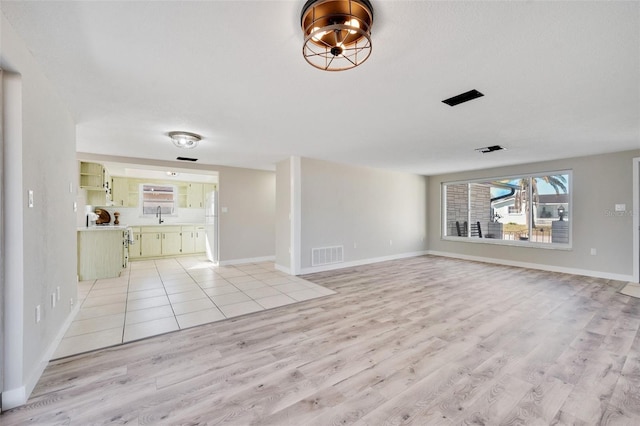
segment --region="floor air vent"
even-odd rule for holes
[[[330,264],[344,262],[343,246],[332,246],[334,247],[312,248],[312,266],[318,266]]]

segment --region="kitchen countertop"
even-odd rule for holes
[[[101,225],[101,226],[79,227],[76,229],[79,231],[111,231],[118,230],[120,231],[125,230],[130,226],[124,225]]]
[[[96,225],[88,227],[78,227],[77,230],[80,231],[99,231],[120,230],[124,230],[131,227],[157,227],[180,226],[204,226],[204,223],[164,223],[162,224],[153,224],[131,225],[122,225],[124,224],[115,225],[111,224],[107,225]]]

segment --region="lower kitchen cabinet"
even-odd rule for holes
[[[129,244],[129,258],[132,259],[141,258],[141,233],[139,227],[132,227],[132,232],[133,242]]]
[[[184,254],[200,253],[205,251],[205,246],[203,242],[199,242],[199,238],[204,238],[204,226],[197,234],[196,229],[200,228],[193,225],[185,226],[176,226],[169,225],[165,226],[152,226],[132,227],[132,230],[134,243],[129,246],[129,259],[169,256]]]
[[[177,230],[168,230],[162,233],[161,252],[162,255],[177,255],[182,253],[182,238],[181,234],[180,227],[177,227]]]
[[[195,232],[194,251],[197,253],[201,253],[206,251],[206,246],[205,227],[203,226],[196,226],[195,228]]]
[[[105,229],[89,228],[77,231],[77,240],[78,274],[79,280],[86,280],[118,277],[123,269],[126,265],[126,258],[124,250],[124,241],[128,237],[125,229],[114,227]]]
[[[181,230],[182,238],[182,253],[184,254],[195,253],[195,226],[182,226]]]
[[[140,236],[140,251],[141,249],[140,257],[150,257],[159,256],[162,254],[161,233],[155,232],[145,232],[143,231]]]

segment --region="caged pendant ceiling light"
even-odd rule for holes
[[[369,0],[309,0],[304,5],[301,16],[301,24],[304,35],[303,55],[307,62],[318,69],[329,71],[340,71],[353,68],[363,63],[370,56],[372,47],[371,40],[371,29],[373,22],[373,9]]]

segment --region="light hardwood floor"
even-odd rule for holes
[[[433,425],[468,424],[640,425],[640,300],[619,293],[622,282],[470,262],[438,257],[425,256],[304,276],[309,280],[337,291],[335,295],[260,312],[50,363],[26,406],[1,415],[1,425],[32,424],[203,424],[262,425],[401,424]]]

